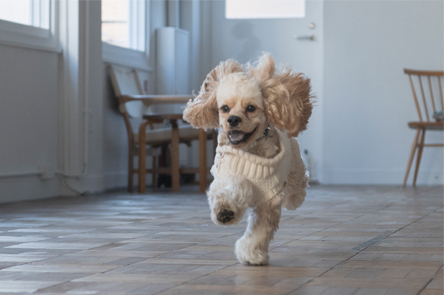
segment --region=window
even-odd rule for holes
[[[150,71],[151,69],[148,65],[148,43],[149,39],[146,37],[148,30],[148,25],[149,6],[147,0],[102,0],[102,23],[103,61],[111,63]]]
[[[15,0],[11,1],[5,0],[0,0],[0,43],[17,46],[60,52],[60,47],[57,41],[57,35],[55,23],[55,13],[58,1],[54,0]]]
[[[0,0],[0,19],[12,22],[41,28],[45,29],[49,29],[49,24],[50,0],[16,0],[12,1]]]
[[[112,45],[141,51],[145,51],[145,1],[141,0],[102,0],[102,41]]]
[[[271,18],[300,18],[305,17],[305,0],[226,0],[226,18],[231,19],[248,19]]]

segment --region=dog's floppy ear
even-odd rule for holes
[[[216,96],[217,88],[222,77],[231,73],[243,71],[242,66],[236,61],[229,59],[228,61],[222,62],[208,74],[202,85],[197,97],[189,101],[183,113],[184,120],[188,121],[193,127],[207,129],[212,128],[216,129],[219,128],[219,123],[218,110]]]
[[[289,67],[284,67],[280,72],[276,72],[276,67],[275,63],[269,54],[264,54],[259,60],[255,68],[251,64],[248,68],[249,74],[258,80],[264,99],[264,104],[265,112],[270,122],[276,127],[282,131],[286,128],[288,137],[296,137],[298,133],[306,129],[307,124],[312,111],[312,101],[310,79],[306,78],[303,74],[294,74]]]

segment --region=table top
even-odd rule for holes
[[[194,96],[190,95],[123,95],[120,97],[126,101],[136,100],[140,100],[144,102],[143,103],[147,105],[156,104],[160,104],[164,103],[169,104],[178,104],[176,103],[182,104],[187,103],[189,100],[194,98]]]
[[[146,119],[159,119],[174,120],[183,119],[183,114],[181,113],[162,113],[156,114],[158,113],[154,113],[152,114],[147,114],[143,115],[143,118]]]

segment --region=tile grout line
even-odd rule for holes
[[[425,290],[428,285],[432,282],[433,278],[431,278],[420,290],[415,294],[418,295],[424,290]]]
[[[321,277],[330,271],[334,268],[348,261],[369,247],[390,236],[402,229],[420,220],[433,213],[439,209],[436,209],[431,212],[427,213],[426,215],[422,216],[418,219],[411,222],[387,235],[383,238],[377,240],[363,248],[359,250],[358,251],[358,247],[352,248],[353,250],[357,250],[358,252],[346,259],[338,263],[323,273],[319,275],[319,276],[308,281],[302,285],[288,293],[286,294],[289,294],[303,287],[314,280],[315,279]],[[361,244],[361,245],[369,242],[370,241],[375,240],[377,237],[373,238],[368,241]],[[383,210],[391,206],[393,204],[389,204],[382,209]],[[352,293],[355,294],[359,289]],[[359,217],[354,218],[355,219]],[[424,288],[426,287],[425,285]]]
[[[224,267],[215,271],[208,273],[204,275],[200,276],[188,281],[183,282],[170,288],[168,288],[152,294],[153,295],[159,294],[166,291],[173,289],[179,286],[181,286],[189,282],[191,282],[200,278],[202,278],[219,271],[232,266],[239,264],[239,262],[233,264],[227,265]],[[226,237],[233,235],[233,234],[228,234],[221,237],[215,238],[214,240]],[[198,243],[195,245],[199,245],[203,243],[201,242],[202,243]],[[185,249],[193,246],[189,246],[189,247],[182,248]],[[235,232],[237,233],[233,233],[236,234],[239,232]],[[213,240],[208,240],[211,241]],[[242,232],[243,234],[243,231]]]
[[[312,279],[304,283],[300,286],[295,289],[291,290],[290,292],[285,294],[286,295],[291,293],[302,288],[303,287],[314,280],[315,279],[322,276],[331,270],[335,267],[342,263],[344,261],[341,261],[339,262],[324,272],[315,278]],[[313,233],[318,233],[325,230],[326,229],[332,228],[337,225],[343,224],[344,222],[348,222],[355,219],[359,218],[361,216],[358,216],[356,217],[346,221],[337,223],[331,226],[324,229],[318,231]],[[350,257],[350,258],[358,254],[357,252],[356,254]],[[292,241],[288,242],[289,243]],[[286,242],[285,244],[287,244]]]

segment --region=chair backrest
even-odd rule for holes
[[[424,71],[405,69],[403,70],[409,77],[416,107],[421,122],[430,122],[433,117],[434,112],[440,111],[444,111],[443,90],[442,82],[444,75],[444,71]]]
[[[142,95],[144,94],[137,71],[134,69],[128,69],[120,66],[110,65],[109,67],[109,71],[114,91],[116,95],[119,100],[119,106],[120,112],[127,115],[132,118],[141,118],[146,111],[147,107],[143,103],[141,100],[128,100],[122,99],[122,96],[127,95]]]

